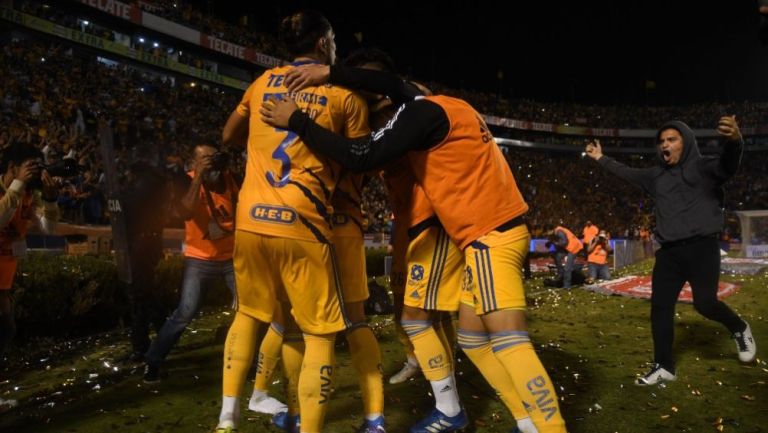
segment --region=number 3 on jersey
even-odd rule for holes
[[[278,179],[276,179],[272,171],[266,173],[267,180],[273,187],[280,188],[285,186],[290,180],[290,175],[291,161],[289,156],[285,150],[298,139],[298,135],[291,131],[286,131],[287,135],[278,146],[272,154],[272,158],[281,162],[281,171]]]

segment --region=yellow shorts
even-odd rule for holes
[[[329,244],[277,237],[237,230],[235,240],[234,263],[238,300],[238,311],[270,324],[278,300],[287,300],[291,305],[294,318],[301,331],[312,334],[328,334],[344,330],[349,325],[344,308],[333,249]]]
[[[364,241],[361,236],[353,237],[340,237],[334,236],[333,241],[340,269],[341,283],[343,298],[346,303],[364,301],[369,298],[369,293],[367,283],[365,249],[364,246]]]
[[[450,239],[442,227],[429,227],[420,233],[410,242],[406,255],[407,270],[404,297],[404,305],[426,310],[457,311],[459,304],[462,284],[464,259],[461,251]]]
[[[529,248],[530,235],[525,225],[521,225],[502,232],[494,231],[472,242],[464,251],[465,261],[465,272],[463,289],[462,302],[474,306],[475,310],[478,315],[505,309],[525,309],[526,304],[522,276],[522,267]],[[473,297],[470,304],[469,293]]]

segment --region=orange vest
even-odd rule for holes
[[[601,245],[596,245],[592,252],[588,256],[588,262],[603,265],[607,263],[608,253]]]
[[[569,253],[577,254],[578,252],[582,250],[583,246],[577,237],[568,229],[561,226],[557,226],[555,231],[561,231],[566,234],[568,242],[565,248]]]
[[[12,287],[17,265],[17,259],[13,256],[12,245],[15,242],[24,239],[27,233],[30,221],[35,210],[33,198],[30,192],[24,191],[21,203],[5,227],[0,230],[0,290],[6,290]],[[5,195],[5,191],[0,189],[0,198]]]
[[[207,196],[202,185],[199,191],[198,205],[192,210],[192,217],[185,221],[185,256],[202,260],[219,261],[232,259],[234,248],[235,206],[232,199],[237,197],[239,190],[231,176],[225,172],[224,177],[226,190],[220,194],[210,190],[210,194],[215,210],[210,209]],[[214,223],[212,217],[212,211],[216,212],[218,222],[222,229],[232,233],[215,240],[208,239],[209,224]],[[194,178],[194,171],[189,171],[189,175]]]
[[[583,242],[585,245],[589,245],[589,243],[594,237],[598,235],[599,231],[599,228],[595,225],[593,224],[589,226],[585,226],[582,233],[583,237]]]
[[[528,209],[507,163],[481,116],[466,101],[442,95],[424,98],[443,107],[450,124],[449,132],[443,141],[436,146],[425,151],[413,151],[408,154],[415,175],[446,231],[461,250],[477,239],[489,233],[502,224],[524,214]]]

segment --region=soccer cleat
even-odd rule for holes
[[[360,428],[355,433],[386,433],[384,426],[384,416],[380,416],[373,420],[366,420]]]
[[[250,398],[248,406],[249,410],[259,413],[274,415],[287,411],[287,406],[278,400],[270,396],[266,395],[257,396],[255,394]]]
[[[736,343],[739,358],[740,362],[749,363],[755,360],[756,356],[756,344],[749,325],[747,323],[746,329],[742,332],[733,333],[733,337]]]
[[[276,414],[272,416],[272,422],[274,426],[289,433],[300,433],[300,415],[289,415],[287,411],[283,411]]]
[[[417,364],[413,364],[409,362],[405,362],[403,368],[397,373],[390,377],[389,382],[391,384],[397,384],[402,383],[406,381],[417,374],[421,370]]]
[[[465,412],[463,408],[457,415],[450,417],[435,408],[429,415],[412,426],[409,431],[411,433],[445,433],[459,431],[467,427],[469,423]]]
[[[654,385],[664,381],[672,381],[676,380],[676,375],[670,372],[657,363],[653,363],[651,368],[649,372],[635,380],[635,384],[639,386],[643,386]]]
[[[146,364],[144,369],[143,382],[146,384],[155,384],[161,381],[160,375],[160,371],[159,367],[150,364]]]

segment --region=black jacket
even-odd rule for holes
[[[692,130],[684,122],[672,121],[664,124],[656,134],[657,142],[662,131],[671,128],[678,130],[683,138],[683,153],[678,163],[673,166],[667,166],[659,154],[660,164],[654,167],[638,169],[628,167],[604,155],[597,163],[612,173],[640,187],[653,197],[655,202],[656,236],[660,243],[676,241],[694,237],[719,233],[722,229],[724,221],[722,184],[735,174],[740,164],[743,151],[743,141],[730,141],[726,143],[720,156],[702,156]]]

